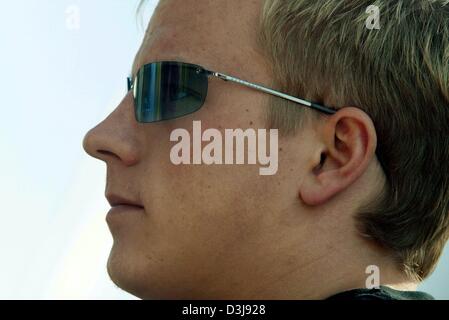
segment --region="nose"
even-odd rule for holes
[[[138,128],[138,124],[134,117],[132,96],[128,93],[123,100],[109,116],[89,131],[88,131],[83,140],[83,148],[90,156],[109,163],[113,161],[118,161],[127,166],[131,166],[137,164],[140,156],[139,151]]]

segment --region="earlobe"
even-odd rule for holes
[[[325,203],[338,194],[346,189],[364,173],[370,162],[374,157],[377,143],[376,134],[373,122],[368,115],[358,108],[347,107],[339,110],[337,113],[326,119],[326,122],[320,131],[319,135],[322,142],[319,152],[319,156],[314,155],[314,165],[308,173],[301,186],[300,193],[300,197],[305,204],[313,206],[319,205]]]

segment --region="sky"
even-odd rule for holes
[[[82,140],[86,132],[106,117],[119,103],[126,91],[126,81],[135,54],[143,37],[146,24],[156,2],[151,0],[141,20],[136,15],[137,0],[26,0],[3,1],[0,13],[0,108],[1,116],[0,137],[0,220],[0,299],[136,299],[115,286],[106,273],[106,263],[112,241],[105,219],[109,206],[104,196],[106,172],[104,163],[89,157],[82,149]],[[449,251],[447,247],[440,264],[434,273],[420,288],[441,299],[449,299]]]

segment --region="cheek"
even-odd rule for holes
[[[241,236],[238,225],[254,225],[247,207],[251,197],[248,197],[247,190],[254,190],[254,186],[250,183],[242,170],[237,166],[229,166],[217,165],[207,166],[182,165],[178,166],[167,166],[161,175],[157,175],[161,182],[157,184],[157,190],[153,184],[152,191],[154,202],[149,205],[155,211],[149,213],[162,237],[155,242],[162,242],[166,241],[179,244],[195,244],[206,250],[212,239],[220,239],[217,245]]]
[[[226,166],[222,165],[203,166],[185,165],[176,166],[171,165],[154,170],[152,176],[146,179],[147,183],[145,196],[148,219],[145,223],[145,233],[141,234],[148,245],[148,249],[158,256],[165,256],[168,261],[172,259],[183,260],[190,265],[207,264],[211,270],[216,270],[218,264],[222,263],[228,255],[226,251],[233,247],[240,246],[242,251],[253,239],[262,237],[264,226],[269,218],[270,205],[274,205],[274,198],[277,194],[266,191],[272,189],[272,180],[267,180],[258,176],[258,169],[253,166],[239,165]],[[215,262],[210,261],[211,256],[216,256]],[[194,252],[194,257],[190,256]]]
[[[271,201],[274,194],[266,191],[272,189],[269,185],[274,179],[259,176],[260,165],[173,165],[170,161],[170,149],[177,143],[169,141],[170,132],[181,127],[190,132],[192,149],[192,129],[194,120],[201,120],[201,132],[213,128],[218,129],[225,138],[224,129],[247,128],[265,128],[265,108],[262,99],[259,95],[250,95],[245,87],[242,91],[237,90],[235,95],[232,99],[223,94],[219,94],[223,99],[223,105],[217,104],[217,97],[212,96],[200,111],[190,116],[166,123],[163,133],[159,132],[158,137],[161,141],[155,149],[149,150],[151,167],[146,168],[143,190],[144,197],[148,203],[146,207],[150,208],[150,216],[154,221],[155,229],[160,232],[152,234],[149,231],[150,237],[160,237],[152,242],[163,243],[166,236],[174,239],[183,238],[178,240],[183,243],[192,242],[205,242],[204,248],[210,242],[209,238],[222,237],[224,242],[251,234],[251,229],[257,229],[260,221],[257,217],[260,208],[266,206],[266,202]],[[245,226],[245,235],[240,234],[240,225]],[[209,142],[201,142],[203,147]]]

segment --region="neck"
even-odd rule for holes
[[[306,260],[302,255],[296,263],[290,263],[279,269],[268,278],[266,282],[254,291],[253,298],[258,299],[324,299],[337,293],[353,289],[365,288],[370,285],[377,286],[376,279],[378,277],[378,284],[398,290],[416,290],[417,284],[409,279],[398,267],[392,256],[381,249],[363,239],[353,240],[350,245],[345,247],[334,245],[342,242],[324,243],[321,250],[316,246],[303,252],[314,253]]]

